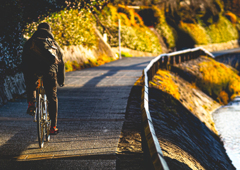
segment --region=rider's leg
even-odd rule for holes
[[[47,73],[43,76],[43,81],[45,90],[49,103],[48,105],[49,113],[51,121],[51,127],[56,127],[57,125],[58,106],[57,91],[57,74],[55,72],[51,72],[51,71]]]
[[[38,77],[33,74],[28,73],[24,73],[24,77],[26,86],[27,99],[28,105],[27,113],[31,115],[34,115],[35,111],[35,107],[36,93],[37,81]]]

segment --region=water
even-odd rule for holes
[[[225,106],[223,106],[212,113],[213,117],[217,130],[218,131],[227,153],[233,164],[237,170],[240,170],[240,97],[236,97],[232,102]]]

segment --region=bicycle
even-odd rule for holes
[[[43,84],[43,76],[39,76],[38,74],[38,85],[36,89],[37,95],[36,97],[37,101],[36,109],[34,118],[34,122],[37,122],[37,127],[38,137],[39,147],[42,148],[43,148],[44,144],[44,135],[46,138],[46,142],[50,141],[50,133],[51,121],[49,115],[48,106],[48,102],[47,98]]]

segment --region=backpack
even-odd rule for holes
[[[34,38],[31,40],[30,47],[30,51],[34,53],[35,56],[36,54],[36,59],[41,62],[43,62],[47,64],[57,64],[59,61],[57,54],[57,47],[53,40],[50,38]]]

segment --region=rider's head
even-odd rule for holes
[[[38,26],[38,30],[41,29],[48,29],[46,30],[51,31],[51,28],[49,24],[45,22],[46,23],[40,23]]]

